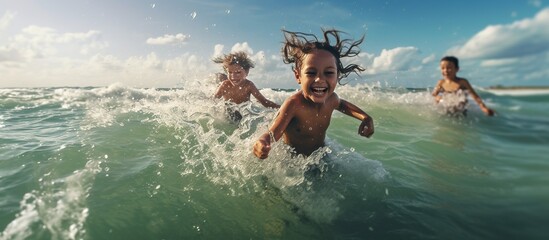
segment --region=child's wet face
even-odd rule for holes
[[[237,64],[234,64],[230,65],[226,68],[228,80],[229,79],[233,85],[239,85],[247,77],[247,73],[242,66],[241,66]]]
[[[304,56],[301,66],[301,69],[297,70],[296,75],[297,82],[301,84],[302,92],[305,98],[315,103],[324,103],[334,92],[337,82],[338,74],[335,56],[326,50],[314,50],[314,51]]]
[[[440,64],[441,73],[445,79],[450,79],[452,80],[456,78],[456,76],[458,69],[453,62],[447,61],[441,61]]]

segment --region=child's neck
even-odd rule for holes
[[[449,77],[445,78],[445,80],[453,82],[456,82],[460,79],[456,76],[452,77]]]

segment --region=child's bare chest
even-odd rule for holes
[[[454,92],[459,90],[463,88],[462,87],[458,82],[452,81],[445,81],[442,83],[442,87],[445,92]]]
[[[233,86],[226,89],[224,96],[226,99],[227,100],[231,100],[239,103],[240,102],[247,101],[249,100],[249,96],[250,94],[247,88],[239,86]]]
[[[294,119],[293,124],[294,129],[302,134],[311,135],[324,134],[329,126],[331,120],[331,116],[333,111],[328,109],[319,111],[309,110],[304,110],[298,111],[298,113]]]

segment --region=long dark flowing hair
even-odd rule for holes
[[[346,57],[352,57],[357,56],[360,52],[359,46],[364,40],[364,36],[355,41],[348,39],[341,39],[340,35],[344,32],[333,29],[322,29],[324,38],[322,42],[313,34],[283,30],[285,40],[282,49],[283,61],[287,64],[295,64],[292,67],[293,71],[301,69],[303,58],[306,54],[318,49],[327,51],[333,54],[336,60],[338,75],[338,81],[341,85],[341,80],[353,72],[358,74],[366,69],[356,64],[349,64],[344,67],[341,58]]]

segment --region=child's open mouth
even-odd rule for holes
[[[314,94],[317,95],[321,95],[325,94],[328,90],[328,88],[326,87],[312,87],[311,89]]]

